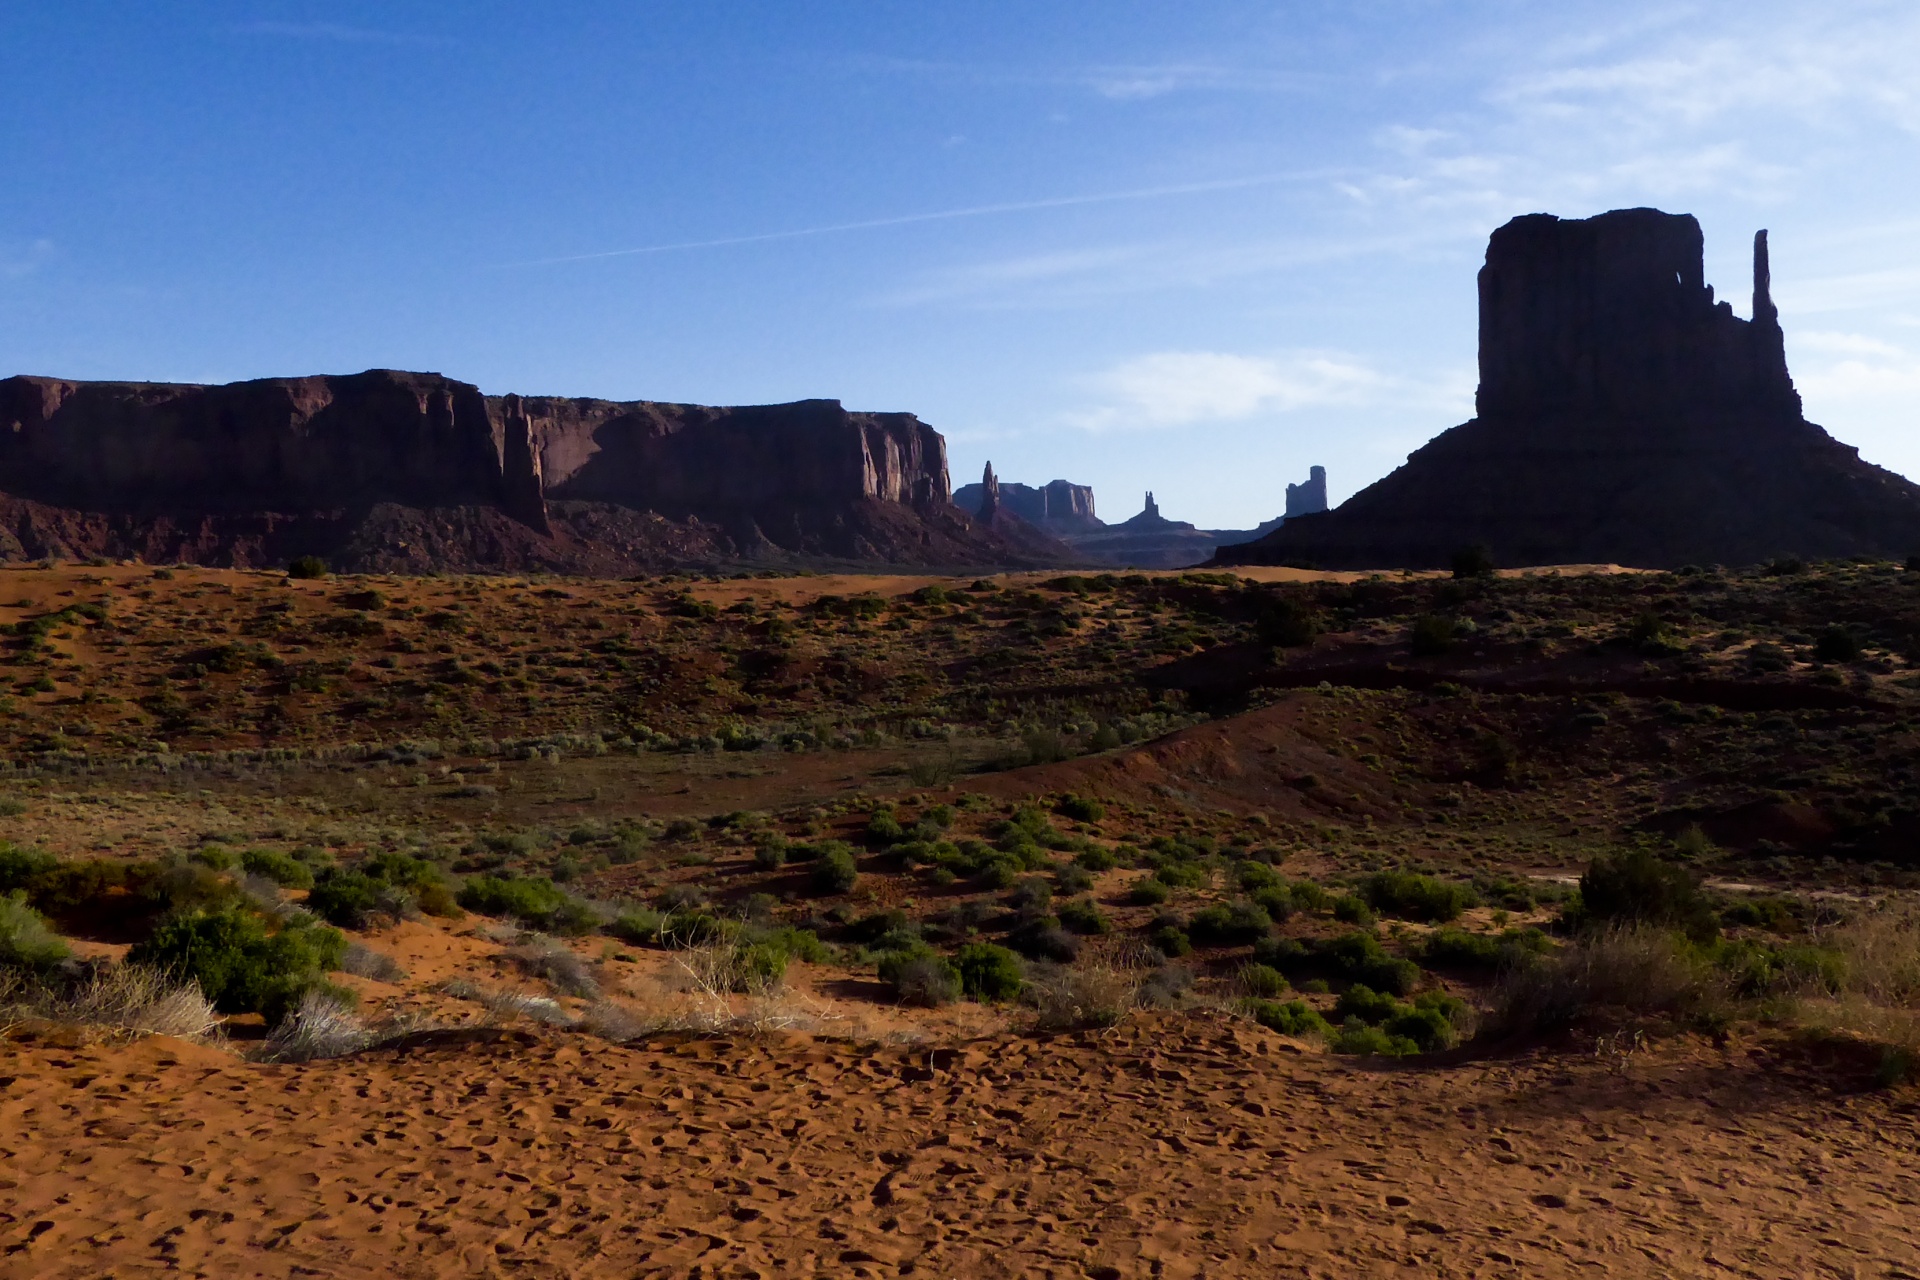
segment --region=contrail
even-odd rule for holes
[[[714,239],[667,243],[503,264],[508,267],[548,266],[614,258],[736,246],[990,215],[1139,200],[1267,186],[1300,181],[1324,175],[1313,173],[1290,173],[1209,181],[1114,192],[1002,203]]]

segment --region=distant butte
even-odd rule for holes
[[[852,413],[833,400],[734,408],[554,397],[484,396],[476,387],[435,374],[377,370],[354,375],[267,379],[219,386],[83,382],[29,376],[0,380],[0,559],[109,557],[244,566],[277,565],[302,554],[319,554],[337,567],[380,571],[495,570],[617,575],[692,564],[801,562],[969,567],[1045,565],[1071,559],[1070,549],[1034,529],[978,522],[951,504],[944,438],[910,413]]]
[[[1441,567],[1461,548],[1482,543],[1505,565],[1607,562],[1646,567],[1754,563],[1777,557],[1905,556],[1920,550],[1920,486],[1872,464],[1806,420],[1786,366],[1783,336],[1771,295],[1766,232],[1755,238],[1752,319],[1738,319],[1703,280],[1703,236],[1694,217],[1633,208],[1576,221],[1538,214],[1515,218],[1492,234],[1480,279],[1478,416],[1417,449],[1402,467],[1326,514],[1296,516],[1260,540],[1219,550],[1218,564],[1294,564],[1324,568]]]

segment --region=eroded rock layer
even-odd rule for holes
[[[1393,473],[1326,514],[1294,516],[1267,537],[1217,552],[1218,563],[1292,563],[1328,568],[1441,567],[1462,547],[1484,543],[1503,565],[1608,562],[1647,567],[1751,563],[1778,557],[1904,556],[1920,550],[1920,487],[1870,463],[1805,419],[1786,367],[1782,334],[1772,299],[1765,232],[1756,236],[1752,320],[1738,318],[1703,280],[1701,231],[1694,217],[1633,208],[1578,221],[1530,214],[1495,231],[1480,276],[1480,379],[1476,418],[1433,439]]]
[[[79,382],[27,376],[0,381],[0,555],[83,555],[238,564],[277,563],[294,554],[320,554],[343,566],[628,573],[687,561],[797,557],[930,565],[1041,564],[1063,558],[1067,549],[1036,532],[986,527],[952,506],[943,437],[911,414],[849,412],[834,400],[736,408],[519,396],[493,397],[442,375],[378,370],[355,375],[261,380],[220,386]]]

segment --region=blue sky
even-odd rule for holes
[[[1879,463],[1920,478],[1920,7],[1909,3],[1662,3],[1505,0],[869,2],[247,4],[17,0],[0,11],[0,372],[197,381],[390,367],[437,370],[501,391],[742,404],[831,396],[855,408],[914,410],[947,434],[956,485],[991,458],[1003,478],[1091,482],[1106,518],[1129,516],[1150,487],[1170,517],[1242,527],[1279,512],[1285,483],[1325,464],[1336,500],[1392,469],[1418,444],[1472,412],[1475,274],[1490,230],[1521,212],[1584,215],[1639,203],[1698,214],[1707,230],[1708,278],[1744,313],[1751,232],[1767,226],[1789,356],[1811,417]]]

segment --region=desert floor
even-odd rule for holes
[[[1920,1276],[1920,1111],[1910,1095],[1853,1091],[1848,1063],[1814,1061],[1785,1041],[1685,1039],[1451,1063],[1380,1067],[1319,1055],[1240,1021],[1147,1014],[1112,1032],[874,1048],[809,1037],[665,1040],[627,1048],[563,1034],[492,1031],[298,1066],[263,1066],[161,1037],[121,1046],[29,1037],[12,1044],[0,1083],[0,1273],[10,1277],[892,1276]]]

